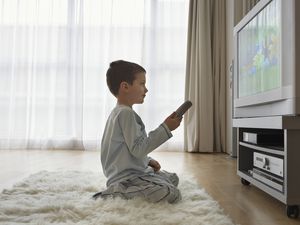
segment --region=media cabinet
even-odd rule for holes
[[[243,118],[233,119],[233,127],[237,127],[237,173],[241,178],[242,185],[253,185],[277,199],[286,205],[286,213],[288,217],[295,218],[299,217],[300,193],[300,117],[296,116],[273,116],[269,117]]]

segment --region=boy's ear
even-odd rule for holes
[[[127,90],[129,86],[130,85],[126,82],[124,81],[120,83],[120,89],[125,90]]]

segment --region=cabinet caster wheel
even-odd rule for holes
[[[251,183],[243,178],[241,178],[241,182],[242,184],[247,186],[250,185],[250,184]]]
[[[299,214],[299,207],[296,205],[288,205],[286,208],[286,212],[288,217],[291,218],[298,218]]]

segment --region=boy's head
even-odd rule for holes
[[[122,60],[118,60],[110,63],[110,66],[106,74],[107,84],[109,88],[109,89],[114,96],[117,96],[119,91],[120,85],[122,82],[126,82],[131,85],[132,85],[134,81],[136,78],[136,74],[141,73],[146,73],[146,70],[141,66],[135,63],[130,62]]]

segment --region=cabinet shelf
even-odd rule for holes
[[[254,178],[248,172],[244,171],[238,171],[238,175],[242,178],[245,179],[260,189],[277,199],[282,202],[286,201],[285,200],[285,194],[273,188],[266,184],[265,184]]]
[[[252,144],[251,144],[244,142],[240,141],[242,142],[239,142],[240,145],[245,147],[257,150],[263,152],[265,152],[277,155],[284,156],[284,147],[272,146],[260,146]]]

